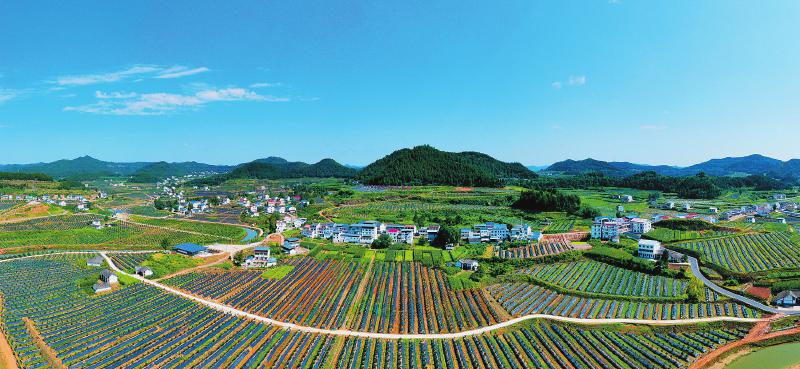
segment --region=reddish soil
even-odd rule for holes
[[[746,289],[747,293],[765,300],[769,299],[771,295],[771,293],[770,289],[765,287],[760,287],[752,286]]]
[[[473,191],[473,188],[469,187],[457,187],[456,186],[455,191],[460,192],[469,192]]]

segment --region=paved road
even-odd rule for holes
[[[776,308],[768,306],[758,301],[735,293],[719,286],[710,281],[701,273],[697,259],[687,255],[693,275],[699,279],[709,288],[720,294],[728,297],[750,306],[754,308],[774,314],[793,315],[800,315],[800,310],[787,309],[783,308]]]
[[[137,275],[132,275],[119,270],[108,257],[105,252],[101,252],[112,270],[138,279],[142,282],[161,289],[167,292],[186,298],[216,310],[233,315],[243,317],[288,329],[311,333],[331,335],[394,340],[405,339],[454,339],[483,334],[491,331],[511,326],[524,321],[534,319],[546,319],[583,324],[607,324],[618,323],[660,325],[692,324],[704,322],[725,321],[748,322],[759,322],[765,319],[723,317],[669,320],[615,319],[587,319],[566,317],[542,314],[533,314],[520,317],[492,325],[471,330],[452,333],[424,334],[399,334],[364,332],[343,329],[333,330],[299,325],[272,319],[246,312],[227,305],[208,300],[179,290],[155,281],[147,279]]]

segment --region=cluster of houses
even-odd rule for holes
[[[249,213],[253,216],[257,216],[261,213],[272,214],[293,214],[297,212],[297,206],[308,206],[308,201],[304,200],[299,196],[271,197],[266,194],[260,194],[252,201],[246,197],[240,197],[237,201],[238,206],[246,208]],[[222,200],[224,205],[231,201],[227,198]]]
[[[623,217],[619,218],[609,217],[596,217],[592,223],[590,235],[593,238],[604,240],[612,240],[617,241],[623,235],[629,233],[639,235],[649,232],[652,228],[652,221],[648,219],[633,217]]]
[[[471,228],[462,228],[460,231],[460,239],[470,244],[485,243],[497,243],[507,241],[539,241],[543,236],[541,232],[534,232],[530,225],[524,224],[514,225],[509,229],[507,225],[500,223],[488,222],[475,225]]]
[[[36,202],[43,203],[65,207],[71,205],[75,205],[78,211],[88,211],[91,205],[91,200],[98,198],[106,198],[107,194],[104,192],[100,192],[97,196],[91,199],[82,195],[66,194],[33,196],[33,195],[0,194],[0,201],[5,201]]]
[[[374,241],[381,235],[388,235],[394,243],[403,243],[412,244],[415,237],[424,237],[429,241],[434,239],[439,232],[440,226],[436,225],[431,225],[427,227],[418,227],[414,225],[392,224],[387,224],[377,221],[369,220],[352,224],[332,223],[334,222],[306,224],[302,228],[301,233],[304,237],[313,238],[329,239],[334,243],[343,243],[370,244]]]

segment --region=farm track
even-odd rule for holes
[[[709,322],[726,321],[756,323],[766,319],[752,318],[720,317],[670,320],[616,319],[594,319],[574,318],[542,314],[530,314],[499,323],[475,329],[451,333],[411,334],[398,334],[366,332],[343,329],[332,330],[306,326],[280,321],[243,311],[233,307],[206,299],[140,276],[129,274],[118,269],[104,251],[100,253],[109,264],[113,270],[137,279],[144,283],[161,289],[169,293],[177,295],[204,305],[208,307],[225,313],[250,319],[277,326],[285,329],[309,333],[338,336],[394,340],[413,339],[455,339],[479,335],[500,329],[506,328],[525,321],[535,319],[546,319],[564,322],[592,325],[597,325],[618,323],[629,324],[660,325],[672,325],[691,324]]]
[[[687,256],[692,274],[703,282],[707,287],[716,292],[750,306],[754,308],[774,314],[793,315],[800,315],[800,310],[787,309],[783,308],[773,308],[748,297],[742,296],[717,285],[705,277],[700,270],[698,260],[692,256]]]

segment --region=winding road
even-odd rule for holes
[[[720,294],[755,308],[772,314],[793,315],[800,315],[800,310],[770,307],[758,301],[735,293],[719,286],[715,284],[704,276],[700,270],[699,264],[697,259],[687,255],[689,261],[692,274],[703,282],[705,286]]]

